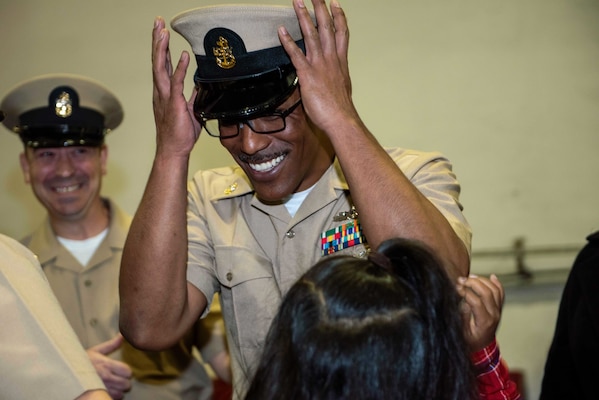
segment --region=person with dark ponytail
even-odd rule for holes
[[[456,288],[435,256],[422,244],[413,240],[394,239],[386,241],[366,259],[342,255],[323,258],[302,276],[287,293],[269,331],[259,365],[245,400],[294,399],[298,400],[387,399],[519,399],[519,393],[507,374],[507,368],[500,358],[489,362],[485,365],[473,364],[472,353],[481,351],[486,354],[484,347],[491,345],[498,351],[494,338],[503,301],[503,289],[496,278],[487,279],[473,276],[461,279]],[[491,384],[485,371],[499,371],[496,382]],[[479,324],[471,325],[474,317]]]

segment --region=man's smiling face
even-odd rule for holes
[[[316,183],[332,162],[332,157],[325,147],[319,134],[312,129],[304,113],[303,109],[300,105],[290,114],[286,118],[286,127],[283,131],[269,134],[262,134],[254,132],[244,123],[240,128],[239,135],[231,138],[221,139],[221,143],[229,152],[245,172],[250,180],[259,198],[266,202],[279,202],[295,192],[306,190]],[[297,89],[288,99],[279,106],[277,110],[282,111],[294,105],[301,96]]]
[[[28,148],[19,156],[26,183],[31,184],[34,193],[40,202],[44,205],[51,217],[70,220],[76,220],[84,217],[91,206],[99,197],[102,177],[106,172],[107,150],[105,146],[100,147],[70,146],[69,147],[43,148],[34,149]]]

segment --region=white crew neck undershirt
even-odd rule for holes
[[[301,192],[293,193],[289,198],[284,204],[291,216],[293,217],[305,199],[314,187],[314,185],[309,188]]]
[[[57,237],[58,241],[79,261],[81,265],[85,268],[102,241],[106,236],[108,232],[108,228],[107,228],[97,235],[83,240],[74,240],[61,237]]]

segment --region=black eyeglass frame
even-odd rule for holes
[[[302,104],[302,99],[300,98],[287,109],[280,111],[276,110],[272,112],[265,114],[253,116],[252,118],[234,119],[229,120],[227,119],[219,119],[219,126],[223,121],[230,125],[236,125],[237,129],[235,134],[224,136],[220,134],[220,129],[218,135],[215,135],[208,130],[206,123],[209,119],[203,119],[200,123],[209,136],[221,139],[226,139],[238,136],[242,125],[246,125],[254,132],[260,134],[270,134],[280,132],[286,129],[286,117],[295,111],[294,110]],[[282,128],[273,130],[263,131],[257,131],[252,122],[251,121],[259,118],[268,117],[274,117],[272,116],[280,117],[283,122]]]

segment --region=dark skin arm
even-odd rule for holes
[[[172,65],[169,48],[169,33],[162,18],[157,17],[152,33],[153,101],[156,130],[156,155],[145,191],[131,226],[123,253],[120,278],[120,291],[121,301],[120,324],[123,335],[135,346],[151,350],[163,349],[172,346],[195,323],[207,305],[206,297],[186,280],[187,246],[186,212],[187,208],[187,175],[190,153],[199,136],[200,128],[192,113],[192,103],[186,100],[183,92],[185,75],[190,61],[188,52],[183,53],[175,69]]]
[[[469,269],[469,258],[466,247],[456,234],[446,219],[428,199],[409,181],[367,128],[359,116],[352,101],[348,59],[349,32],[345,15],[337,0],[332,0],[328,9],[324,0],[311,0],[318,24],[316,28],[302,0],[294,0],[293,4],[301,26],[306,46],[306,56],[296,45],[283,27],[279,29],[279,37],[297,70],[305,112],[313,123],[326,134],[332,144],[351,190],[352,197],[360,214],[360,221],[371,246],[375,248],[384,240],[393,237],[407,237],[419,240],[429,245],[444,262],[444,266],[452,277],[467,276]]]
[[[175,343],[193,324],[206,307],[207,301],[204,294],[186,281],[187,243],[186,215],[187,201],[186,181],[190,153],[199,135],[200,128],[192,113],[193,94],[188,103],[183,92],[184,79],[190,61],[189,54],[185,51],[174,69],[168,48],[169,33],[162,18],[157,18],[152,37],[152,58],[154,85],[153,98],[157,140],[156,156],[145,192],[132,224],[123,254],[120,283],[121,301],[121,328],[124,336],[136,346],[149,349],[162,349]],[[323,0],[312,0],[319,26],[317,30],[301,0],[294,0],[294,7],[305,38],[307,57],[281,27],[279,37],[297,70],[304,109],[315,126],[326,134],[333,146],[351,189],[364,229],[371,245],[375,248],[385,239],[400,236],[418,239],[428,244],[440,256],[451,276],[466,275],[469,269],[469,258],[465,247],[444,217],[407,179],[364,125],[353,104],[347,58],[349,35],[345,15],[336,0],[332,1],[330,12]],[[164,326],[173,328],[165,331]]]

